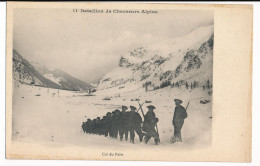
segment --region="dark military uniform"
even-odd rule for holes
[[[106,130],[105,137],[107,135],[108,137],[108,134],[111,138],[113,134],[111,133],[113,133],[112,129],[111,125],[112,127],[112,114],[113,113],[109,112],[106,114],[105,127],[105,132]]]
[[[129,119],[128,121],[129,117],[129,112],[126,112],[127,108],[126,106],[122,106],[122,112],[120,112],[120,120],[119,129],[120,141],[124,140],[123,139],[124,134],[125,135],[125,139],[127,142],[128,138],[129,127],[128,123]]]
[[[181,100],[177,99],[173,100],[175,101],[176,105],[173,118],[172,123],[174,127],[174,140],[172,141],[173,143],[176,142],[182,142],[181,131],[182,127],[184,123],[184,119],[187,118],[187,113],[184,107],[180,105],[182,102]]]
[[[111,113],[113,113],[112,118],[111,131],[112,129],[112,138],[113,138],[117,139],[119,130],[120,120],[120,111],[118,110],[116,110]]]
[[[101,126],[101,121],[100,117],[97,117],[96,126],[96,134],[101,135],[102,132],[100,131],[102,131]]]
[[[93,119],[93,127],[92,132],[93,134],[97,134],[97,130],[98,132],[97,127],[97,119]]]
[[[143,138],[143,134],[141,128],[142,119],[139,113],[135,112],[136,108],[132,106],[130,106],[131,110],[129,113],[129,117],[128,122],[130,134],[130,142],[134,143],[135,131],[139,136],[139,138],[140,142],[141,142]]]
[[[103,116],[101,120],[101,134],[105,136],[106,138],[107,134],[105,134],[109,132],[107,131],[106,130],[106,125],[105,127],[106,123],[105,125],[107,117],[108,116]]]
[[[86,122],[83,122],[81,127],[82,127],[83,132],[86,133],[87,131],[86,127],[87,128]]]
[[[87,126],[88,133],[93,134],[94,123],[93,120],[90,119],[88,123],[87,121],[88,126],[87,124],[88,128]]]
[[[144,117],[143,131],[145,131],[146,132],[145,137],[145,143],[147,143],[151,137],[154,137],[154,140],[157,145],[159,141],[159,134],[156,132],[155,127],[156,123],[160,120],[157,118],[156,118],[155,114],[152,110],[156,108],[153,106],[148,106],[149,110],[148,111]]]
[[[91,133],[91,124],[92,120],[91,119],[87,119],[87,122],[85,122],[84,129],[83,128],[84,133]],[[85,130],[85,131],[84,132],[84,130]]]

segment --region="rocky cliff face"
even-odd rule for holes
[[[119,62],[119,66],[109,73],[107,74],[99,81],[98,86],[99,90],[102,90],[116,87],[140,85],[136,87],[141,87],[146,84],[154,89],[161,86],[163,83],[167,82],[170,84],[178,82],[183,85],[186,82],[198,82],[201,86],[209,80],[212,81],[213,65],[213,51],[214,41],[213,26],[208,26],[206,27],[202,27],[182,37],[160,43],[147,47],[141,47],[133,50],[122,56]]]

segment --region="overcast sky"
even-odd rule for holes
[[[157,14],[109,14],[73,13],[71,9],[15,9],[14,16],[14,47],[23,57],[29,61],[38,63],[43,65],[60,69],[79,79],[89,83],[98,81],[101,77],[109,71],[118,66],[120,57],[127,52],[139,47],[160,42],[174,37],[183,35],[200,26],[213,24],[214,17],[213,12],[205,11],[161,11]]]

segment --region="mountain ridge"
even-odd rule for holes
[[[59,69],[53,68],[49,68],[36,63],[32,63],[35,68],[45,77],[59,84],[62,88],[71,90],[76,91],[85,91],[91,89],[95,88],[94,87],[74,77],[63,71]]]
[[[25,59],[14,49],[13,50],[13,78],[19,82],[31,85],[47,87],[58,89],[61,89],[61,87],[57,84],[47,79],[38,72],[29,62]]]
[[[13,78],[18,81],[26,84],[45,87],[59,89],[75,91],[88,91],[94,88],[90,85],[78,79],[77,79],[63,71],[59,69],[51,69],[43,66],[37,63],[31,63],[24,58],[14,49],[13,50]]]

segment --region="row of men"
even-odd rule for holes
[[[152,105],[149,104],[147,113],[144,116],[144,122],[142,122],[142,119],[135,106],[130,106],[130,111],[128,112],[128,106],[122,106],[122,111],[116,110],[111,113],[109,112],[104,116],[102,118],[98,117],[93,120],[89,119],[82,124],[82,128],[85,133],[103,135],[106,137],[109,136],[113,138],[117,139],[119,134],[120,141],[122,141],[124,136],[126,141],[128,140],[128,133],[130,133],[130,142],[134,144],[135,132],[139,137],[139,141],[142,142],[144,136],[145,144],[153,137],[156,145],[160,142],[159,135],[157,127],[157,122],[160,120],[156,116],[154,112],[156,108]],[[184,119],[188,116],[185,108],[181,104],[182,100],[178,99],[174,99],[174,100],[176,106],[174,112],[172,123],[174,127],[174,132],[171,138],[171,143],[182,142],[181,134],[181,130],[184,123]],[[141,110],[143,114],[143,110],[141,109]]]
[[[103,135],[106,137],[109,136],[113,138],[117,139],[119,134],[120,140],[121,141],[122,141],[125,135],[125,137],[126,142],[128,139],[128,133],[130,133],[130,142],[134,144],[135,132],[139,136],[139,140],[141,143],[144,137],[145,143],[147,143],[151,137],[154,137],[155,144],[159,144],[159,135],[157,131],[155,129],[156,124],[159,120],[159,119],[155,117],[155,113],[152,111],[156,108],[155,107],[151,105],[147,107],[148,111],[144,117],[144,122],[142,122],[142,119],[140,115],[137,111],[136,107],[132,106],[130,106],[130,110],[128,113],[128,107],[126,106],[122,106],[122,112],[117,109],[111,113],[112,112],[109,112],[104,116],[102,118],[98,117],[94,119],[93,120],[89,119],[85,122],[83,122],[82,127],[82,128],[85,133]]]

